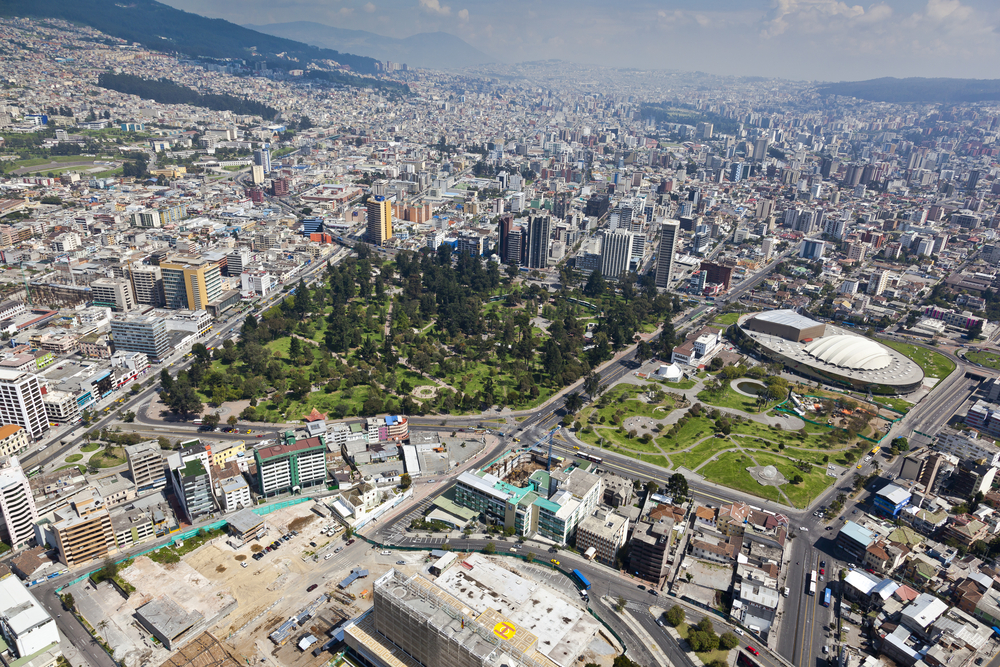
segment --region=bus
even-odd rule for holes
[[[578,457],[592,462],[596,464],[601,464],[603,460],[602,458],[586,453],[580,453],[576,455],[579,456]]]
[[[809,578],[810,582],[815,583],[817,582],[817,571],[814,569],[812,569]]]
[[[829,607],[831,603],[831,591],[828,586],[824,591],[824,593],[821,604],[826,607]]]
[[[871,454],[873,456],[878,455],[880,451],[880,446],[877,445],[872,449]]]
[[[814,582],[810,582],[809,587],[808,594],[811,595],[815,596],[816,592],[816,583]]]
[[[587,579],[578,569],[574,569],[571,574],[574,577],[584,590],[590,590],[591,584]]]

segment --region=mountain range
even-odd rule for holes
[[[173,8],[154,0],[130,0],[123,2],[112,0],[0,0],[0,17],[54,18],[89,26],[111,36],[141,44],[149,48],[188,55],[222,59],[230,58],[266,62],[269,67],[300,68],[306,62],[326,59],[350,66],[355,72],[371,74],[378,71],[375,59],[305,44],[300,41],[254,31],[221,19],[212,19]]]
[[[411,67],[442,69],[457,68],[493,62],[497,60],[480,51],[456,36],[444,32],[422,33],[401,39],[387,37],[366,31],[345,29],[308,21],[260,25],[245,25],[244,27],[258,32],[296,40],[318,47],[350,52],[383,60],[406,64]]]
[[[887,77],[864,81],[831,83],[818,87],[819,94],[848,96],[873,101],[895,103],[969,103],[985,101],[1000,100],[1000,80],[941,78],[897,78]]]

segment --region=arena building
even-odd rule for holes
[[[778,310],[741,316],[732,333],[734,341],[742,347],[763,357],[783,364],[789,369],[808,377],[826,383],[879,394],[903,394],[912,392],[920,387],[924,376],[922,369],[905,355],[875,341],[838,327],[818,322],[790,310]]]

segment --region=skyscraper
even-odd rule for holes
[[[29,484],[16,456],[0,458],[0,516],[3,522],[2,530],[3,540],[14,549],[28,542],[34,535],[34,525],[39,519]]]
[[[205,258],[181,256],[160,263],[160,269],[163,279],[164,294],[167,307],[194,310],[204,310],[207,306],[220,298],[222,294],[222,284],[221,273],[218,263]]]
[[[265,174],[272,172],[271,164],[269,144],[265,144],[264,148],[254,151],[253,157],[255,165],[260,166]]]
[[[768,149],[768,139],[765,137],[761,137],[756,140],[754,144],[753,156],[752,159],[759,162],[764,160],[766,158]]]
[[[656,286],[662,288],[668,288],[671,282],[675,251],[680,229],[679,221],[672,220],[661,224],[661,236],[658,253],[655,278]]]
[[[21,371],[2,369],[0,373],[0,423],[21,425],[28,433],[31,438],[37,440],[49,428],[49,424],[42,398],[41,386],[37,375]]]
[[[625,229],[616,229],[612,231],[605,231],[603,235],[600,270],[603,277],[611,279],[617,279],[628,272],[633,242],[633,235]]]
[[[387,201],[384,196],[376,195],[369,198],[367,205],[367,241],[374,245],[381,246],[393,236],[392,223],[392,209],[391,202]]]
[[[509,237],[513,222],[513,217],[509,214],[500,215],[498,226],[499,256],[502,261],[507,262],[509,243]]]
[[[547,215],[538,215],[531,218],[528,239],[529,248],[527,266],[529,268],[546,268],[551,240],[551,217]]]

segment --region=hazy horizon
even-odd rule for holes
[[[222,18],[241,25],[311,21],[341,28],[364,30],[399,39],[421,32],[448,31],[501,62],[559,59],[584,64],[710,72],[716,74],[833,81],[896,77],[998,78],[995,63],[1000,53],[1000,4],[986,0],[929,0],[916,3],[894,0],[863,6],[832,0],[776,0],[741,3],[730,0],[703,0],[696,2],[640,0],[618,6],[586,0],[511,0],[501,3],[470,0],[167,0],[168,5],[213,18]]]

